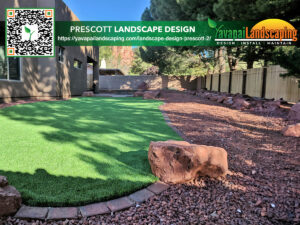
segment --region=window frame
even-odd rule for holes
[[[19,75],[20,79],[18,80],[14,80],[10,79],[9,66],[9,57],[4,57],[6,58],[7,68],[6,67],[7,71],[7,79],[4,79],[0,78],[0,81],[13,82],[23,82],[23,78],[22,74],[23,76],[22,69],[22,58],[15,57],[18,59],[19,74],[20,76]]]
[[[58,62],[59,62],[63,64],[65,63],[65,48],[60,46],[59,45],[58,54],[58,60],[57,58]],[[62,54],[61,52],[62,49]],[[61,59],[62,57],[62,61]]]
[[[82,70],[82,65],[83,63],[79,60],[75,58],[74,57],[73,64],[73,66],[75,69]],[[81,66],[80,67],[76,67],[74,64],[75,64],[75,62],[79,63],[77,64]]]

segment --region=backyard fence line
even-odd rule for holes
[[[207,89],[208,90],[236,94],[236,93],[245,94],[254,97],[266,98],[270,99],[274,98],[276,100],[281,98],[290,102],[298,102],[300,99],[300,88],[298,88],[298,79],[294,77],[281,77],[280,74],[285,73],[285,69],[277,65],[273,66],[228,72],[217,74],[208,75],[203,77],[191,76],[162,76],[146,75],[134,76],[128,75],[124,76],[120,75],[105,75],[99,76],[99,91],[107,91],[105,90],[113,91],[123,90],[132,91],[137,90],[139,85],[143,82],[147,83],[150,89],[156,90],[161,89],[174,89],[178,90],[182,89],[193,90]]]
[[[203,77],[199,77],[197,81],[197,90],[204,89],[221,92],[236,94],[236,93],[245,94],[254,97],[266,98],[271,99],[273,98],[277,100],[281,98],[287,101],[292,102],[298,102],[300,99],[300,88],[298,87],[298,83],[299,79],[292,77],[281,77],[280,74],[286,73],[286,70],[278,65],[277,65],[267,67],[250,69],[247,70],[235,71],[218,74],[207,75]]]
[[[166,89],[166,88],[180,90],[180,89],[197,90],[197,76],[166,76],[144,75],[135,76],[129,75],[99,75],[99,91],[107,91],[105,90],[114,91],[123,90],[132,91],[137,90],[139,85],[143,82],[148,83],[149,89],[153,90]]]

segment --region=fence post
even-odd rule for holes
[[[229,76],[229,80],[228,93],[231,93],[231,89],[232,77],[232,71],[230,71]]]
[[[208,89],[206,88],[207,80],[207,75],[205,75],[204,80],[204,89]]]
[[[219,74],[218,81],[218,92],[220,92],[221,84],[221,74]]]
[[[246,87],[247,75],[247,71],[243,71],[243,75],[242,86],[242,94],[245,95],[246,91]]]
[[[265,68],[267,67],[263,68],[263,76],[262,85],[262,89],[261,98],[265,98],[266,88],[266,84],[267,72],[267,68]]]
[[[213,74],[211,74],[210,77],[210,91],[212,91],[212,87],[213,79]]]

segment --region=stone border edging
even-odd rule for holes
[[[138,207],[140,203],[141,203],[149,199],[149,198],[159,194],[169,188],[169,185],[160,181],[159,181],[145,188],[127,196],[105,202],[101,202],[79,207],[32,207],[23,205],[15,215],[14,217],[20,219],[32,219],[49,220],[72,219],[87,217],[106,214],[112,213],[135,206]]]

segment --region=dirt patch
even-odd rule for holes
[[[299,177],[300,167],[300,138],[286,137],[281,135],[280,131],[287,124],[286,113],[282,112],[272,116],[231,109],[219,103],[201,99],[196,96],[173,92],[162,94],[162,99],[167,103],[161,107],[166,113],[175,127],[185,134],[186,138],[192,143],[222,147],[227,149],[230,173],[225,179],[217,179],[203,178],[187,184],[173,185],[166,191],[159,195],[154,197],[137,207],[133,207],[128,210],[111,215],[91,217],[87,219],[75,220],[68,220],[66,224],[95,224],[99,223],[112,224],[237,224],[297,224],[300,220],[300,181]],[[16,219],[8,218],[10,222],[17,224]],[[60,221],[56,224],[62,224],[67,221]]]

